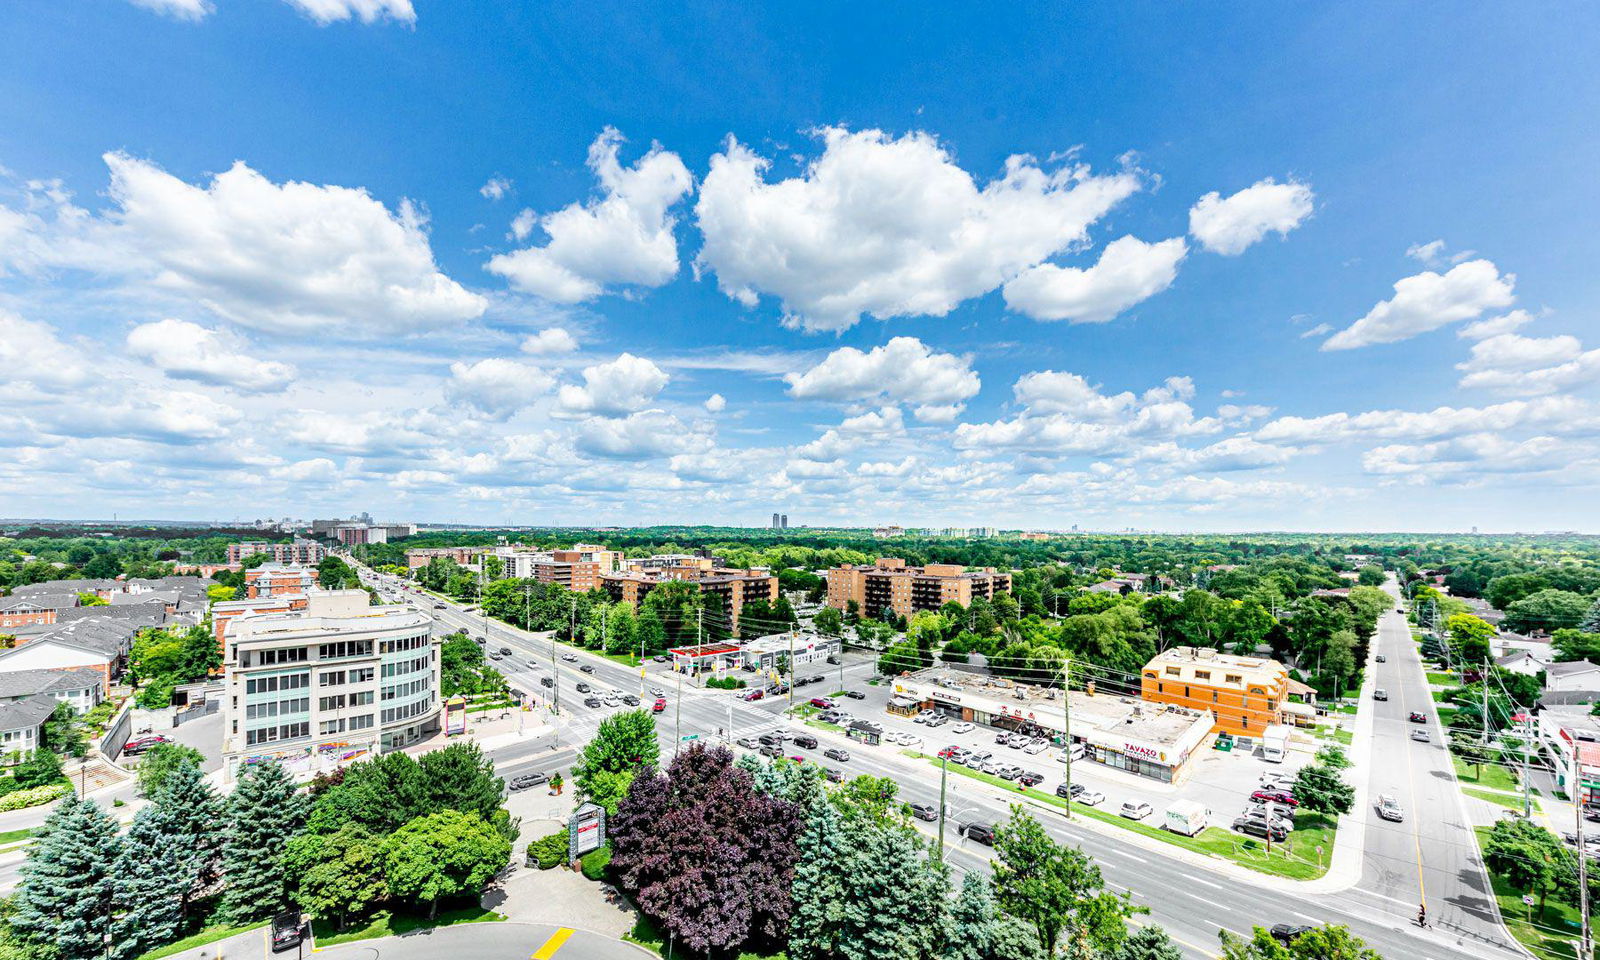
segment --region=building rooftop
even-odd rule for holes
[[[0,674],[0,700],[10,700],[62,690],[73,690],[98,685],[100,681],[100,672],[92,668],[78,668],[69,670],[46,669],[21,670]]]
[[[58,702],[52,697],[39,696],[0,705],[0,730],[19,730],[39,725],[55,711]]]

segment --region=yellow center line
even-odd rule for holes
[[[575,929],[562,927],[558,929],[550,938],[531,955],[531,960],[550,960],[556,953],[573,934]]]
[[[1407,745],[1403,745],[1406,759],[1407,780],[1411,796],[1412,817],[1410,818],[1416,855],[1417,877],[1419,892],[1419,904],[1426,905],[1426,896],[1422,848],[1420,841],[1420,808],[1418,804],[1415,777],[1414,751]],[[1418,656],[1419,668],[1424,676],[1424,690],[1427,690],[1426,672],[1420,663],[1420,655],[1417,650],[1415,641],[1410,632],[1408,623],[1403,622],[1404,640],[1413,655]],[[1409,707],[1403,683],[1399,688],[1401,711],[1407,714],[1407,723],[1409,724]],[[1408,731],[1406,744],[1408,744],[1410,735]],[[1423,729],[1427,729],[1428,725],[1424,724]]]

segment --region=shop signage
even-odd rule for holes
[[[569,860],[577,860],[586,853],[603,846],[606,835],[605,809],[591,803],[585,803],[576,810],[569,820]]]
[[[1124,741],[1123,750],[1125,754],[1156,761],[1165,762],[1165,753],[1154,748]]]

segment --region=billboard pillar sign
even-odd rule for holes
[[[569,861],[576,861],[585,854],[601,847],[605,842],[605,808],[593,803],[585,803],[577,808],[569,820]]]

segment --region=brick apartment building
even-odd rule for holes
[[[1158,654],[1142,670],[1141,697],[1148,701],[1171,704],[1209,712],[1214,719],[1214,730],[1247,737],[1260,737],[1267,726],[1287,723],[1285,709],[1290,683],[1287,669],[1274,659],[1228,655],[1214,649],[1178,646]]]
[[[694,583],[703,595],[718,595],[729,618],[732,632],[737,636],[744,603],[757,600],[775,603],[779,596],[778,578],[766,569],[738,569],[714,568],[702,570],[697,567],[687,570],[682,568],[634,570],[604,575],[600,580],[612,602],[625,602],[634,607],[656,586],[676,580]],[[769,625],[763,624],[758,627],[763,630]]]
[[[230,544],[227,550],[228,564],[238,564],[245,558],[261,554],[269,554],[273,563],[286,564],[291,563],[316,564],[326,557],[326,550],[321,544],[314,541],[297,538],[289,543],[263,542],[249,542]]]
[[[406,551],[408,569],[415,570],[426,566],[436,557],[446,558],[459,565],[466,566],[476,563],[478,555],[485,549],[481,547],[444,547],[442,548],[413,548]]]
[[[844,612],[853,600],[861,613],[875,616],[888,608],[901,617],[908,618],[921,611],[936,610],[951,600],[968,607],[976,597],[992,601],[996,593],[1011,590],[1011,574],[990,568],[976,570],[953,564],[930,564],[924,567],[907,566],[901,558],[880,558],[874,565],[843,565],[827,570],[828,604]]]
[[[245,596],[248,599],[307,594],[316,582],[316,570],[309,566],[269,563],[244,572]]]

